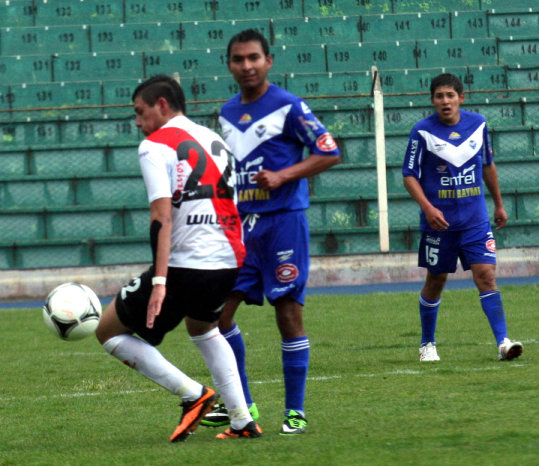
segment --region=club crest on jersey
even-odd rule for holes
[[[276,270],[276,277],[279,282],[286,283],[294,281],[298,277],[299,273],[297,267],[293,264],[281,264]]]
[[[251,122],[252,118],[249,114],[245,113],[247,114],[243,114],[239,121],[239,124],[246,124]]]
[[[496,243],[494,239],[490,239],[486,241],[486,247],[488,251],[492,252],[496,252]]]
[[[260,138],[266,133],[266,129],[265,125],[262,125],[262,124],[258,126],[257,127],[255,131],[256,135]]]
[[[476,149],[477,145],[476,141],[472,140],[469,141],[469,146],[474,150]]]
[[[316,141],[316,145],[318,149],[324,152],[329,152],[333,151],[337,149],[337,145],[335,141],[332,136],[328,133],[325,133],[318,137]]]
[[[436,167],[436,171],[439,173],[446,173],[447,171],[447,165],[440,165]]]
[[[449,136],[449,139],[452,140],[460,139],[461,137],[459,133],[455,132],[451,132]]]

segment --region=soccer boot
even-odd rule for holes
[[[521,355],[523,351],[523,347],[521,342],[513,341],[506,337],[498,347],[498,360],[511,360],[517,358]]]
[[[290,410],[288,415],[285,418],[279,435],[290,436],[301,434],[306,431],[307,421],[303,416],[294,410]]]
[[[419,359],[421,362],[432,361],[440,361],[440,357],[438,356],[435,343],[429,342],[420,347],[419,352]]]
[[[217,435],[216,438],[221,439],[247,438],[257,438],[262,436],[262,430],[258,424],[254,421],[250,421],[246,426],[241,429],[237,429],[229,428],[225,431]]]
[[[224,403],[217,403],[213,406],[213,410],[207,414],[201,422],[201,425],[208,427],[221,427],[230,424],[230,420],[228,416],[228,412],[226,407],[225,407]],[[256,403],[251,403],[253,404],[249,407],[249,411],[254,421],[258,420],[260,416],[257,408]]]
[[[184,441],[190,434],[194,432],[203,418],[211,409],[217,398],[217,395],[214,390],[208,387],[203,387],[202,393],[200,397],[193,401],[183,402],[181,405],[183,409],[182,415],[180,419],[179,424],[173,433],[170,438],[170,442]]]

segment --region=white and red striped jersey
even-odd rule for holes
[[[235,199],[235,175],[232,155],[228,147],[219,135],[207,128],[195,123],[184,116],[176,116],[161,128],[148,136],[139,146],[139,160],[150,203],[159,198],[171,198],[173,223],[169,266],[174,267],[214,270],[241,267],[245,253],[242,238],[242,229]]]

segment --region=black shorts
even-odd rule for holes
[[[153,346],[159,345],[163,340],[165,334],[174,329],[182,320],[186,316],[198,320],[208,322],[214,322],[218,320],[225,302],[228,297],[237,277],[238,269],[205,270],[178,268],[168,268],[166,295],[161,312],[157,317],[152,330],[146,327],[147,308],[152,289],[151,281],[154,274],[153,266],[139,277],[135,278],[122,288],[116,297],[116,307],[118,316],[123,325],[131,329]]]

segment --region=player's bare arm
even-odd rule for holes
[[[489,165],[485,165],[483,168],[483,178],[488,190],[492,197],[494,204],[494,220],[496,224],[496,231],[506,226],[508,217],[503,205],[503,202],[498,181],[497,171],[494,161]]]
[[[154,277],[167,277],[168,269],[168,260],[170,251],[170,247],[172,226],[172,206],[170,198],[160,198],[152,202],[150,206],[150,220],[152,228],[156,228],[152,234],[156,235],[156,241],[154,253],[155,271]],[[162,305],[166,294],[166,285],[156,284],[153,287],[148,305],[146,326],[152,329],[156,318],[160,313]]]
[[[402,179],[405,187],[415,201],[417,202],[424,213],[427,221],[430,227],[437,231],[442,231],[448,228],[449,224],[446,220],[442,212],[431,204],[425,195],[422,188],[417,179],[411,176],[407,176]]]
[[[287,182],[315,175],[328,169],[332,166],[340,162],[340,156],[323,156],[315,154],[311,155],[298,163],[278,171],[262,170],[256,174],[253,178],[258,184],[261,189],[272,190],[277,188]]]

